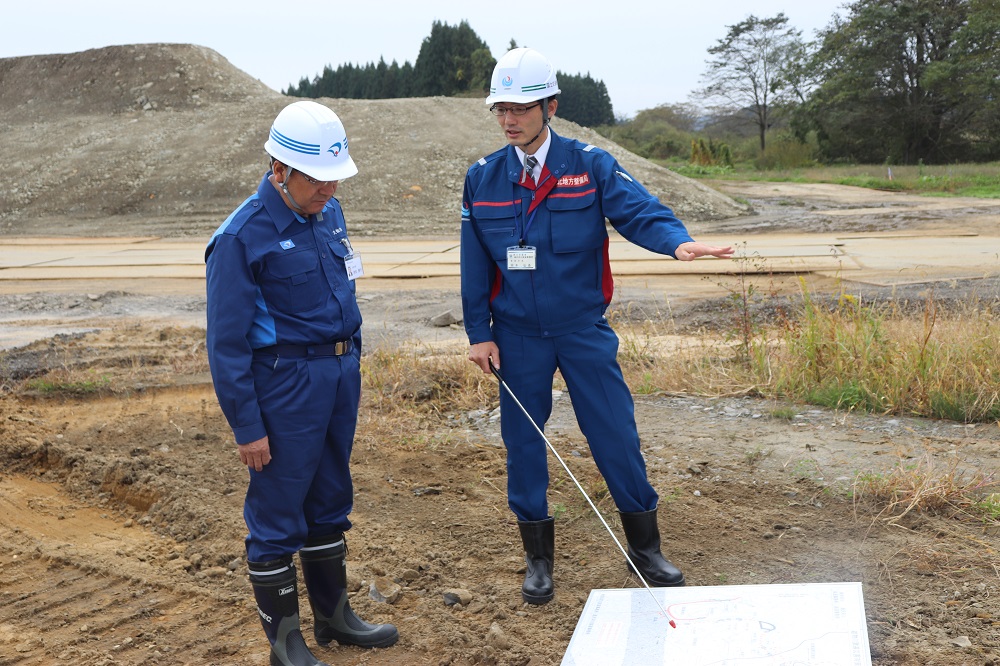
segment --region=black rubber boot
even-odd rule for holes
[[[657,510],[633,513],[619,512],[628,544],[628,556],[648,585],[652,587],[668,587],[683,586],[685,582],[683,573],[660,553],[661,543],[657,520]],[[636,570],[629,566],[634,574]]]
[[[296,576],[291,558],[263,562],[248,562],[250,578],[263,628],[271,645],[270,666],[328,666],[323,662],[318,661],[306,645],[300,630]]]
[[[303,574],[315,620],[315,640],[320,645],[325,646],[334,641],[341,645],[351,645],[366,648],[384,648],[395,644],[399,638],[398,630],[393,624],[370,624],[360,619],[351,609],[347,595],[346,546],[343,534],[339,533],[307,544],[299,553]]]
[[[554,587],[552,575],[554,558],[554,517],[539,521],[519,521],[518,524],[525,551],[526,567],[525,581],[522,587],[522,597],[525,602],[535,605],[547,604],[554,597]]]

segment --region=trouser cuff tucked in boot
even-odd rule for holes
[[[398,631],[393,624],[370,624],[359,618],[350,607],[347,594],[346,543],[342,533],[310,540],[299,553],[303,574],[315,620],[314,632],[317,643],[325,646],[334,641],[342,645],[352,645],[365,648],[388,647],[396,643],[399,637]]]
[[[248,562],[249,576],[254,592],[262,625],[271,645],[270,666],[328,666],[315,658],[305,643],[300,630],[296,576],[295,569],[290,558],[263,562]]]

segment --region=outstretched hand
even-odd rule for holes
[[[730,246],[724,247],[711,246],[697,241],[689,241],[678,246],[674,254],[676,258],[681,261],[690,261],[703,256],[711,256],[719,258],[731,258],[734,253],[734,249]]]

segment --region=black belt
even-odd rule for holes
[[[328,344],[310,345],[276,345],[260,348],[254,350],[255,355],[275,356],[289,358],[305,358],[318,357],[341,356],[348,354],[353,350],[352,340],[348,339]]]

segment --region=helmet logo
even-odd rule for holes
[[[504,77],[502,81],[502,85],[508,87],[512,85],[512,79],[511,75],[508,75]]]
[[[343,147],[341,143],[337,142],[332,145],[326,152],[332,153],[335,157],[338,156]]]

